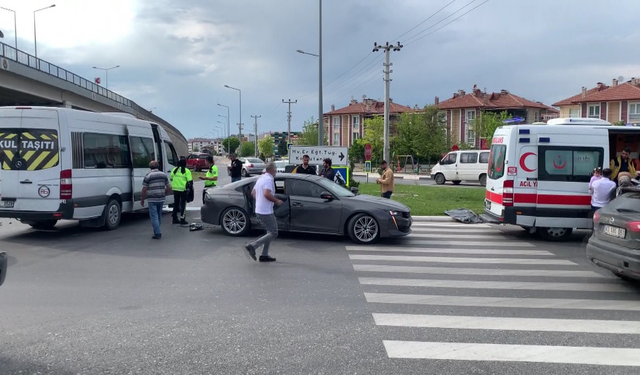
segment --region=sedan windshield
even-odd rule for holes
[[[338,197],[354,197],[355,195],[347,188],[342,187],[339,185],[325,178],[317,180],[320,185],[334,195]]]
[[[248,158],[247,161],[249,161],[251,163],[262,163],[264,162],[260,159],[254,158]]]

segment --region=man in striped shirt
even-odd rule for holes
[[[171,192],[171,184],[165,173],[159,170],[159,163],[155,160],[150,162],[149,168],[152,170],[144,177],[141,199],[141,205],[144,206],[145,199],[147,200],[149,207],[149,212],[154,232],[153,239],[161,239],[161,224],[162,210],[165,203],[165,196]]]

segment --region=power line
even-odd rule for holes
[[[438,28],[416,39],[412,40],[408,40],[406,44],[409,45],[414,43],[440,30],[459,19],[469,13],[487,3],[490,0],[485,0],[485,1],[469,10]],[[473,0],[473,1],[469,3],[455,12],[450,15],[439,22],[431,26],[429,29],[454,15],[462,10],[477,0]],[[423,32],[429,30],[426,29],[410,38],[409,39],[413,38]]]
[[[430,16],[417,25],[412,28],[406,32],[395,38],[392,40],[398,40],[403,36],[407,34],[420,26],[438,14],[452,4],[458,0],[453,0],[447,4],[434,13]]]

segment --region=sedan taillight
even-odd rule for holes
[[[640,232],[640,222],[638,221],[633,221],[635,222],[630,222],[628,223],[629,229],[630,231],[635,232]]]

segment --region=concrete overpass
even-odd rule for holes
[[[139,106],[134,102],[64,69],[0,42],[0,106],[28,105],[53,106],[60,106],[97,112],[112,112],[116,111],[129,113],[141,119],[152,121],[162,126],[170,136],[178,154],[186,156],[188,154],[187,141],[180,131],[163,119]]]

